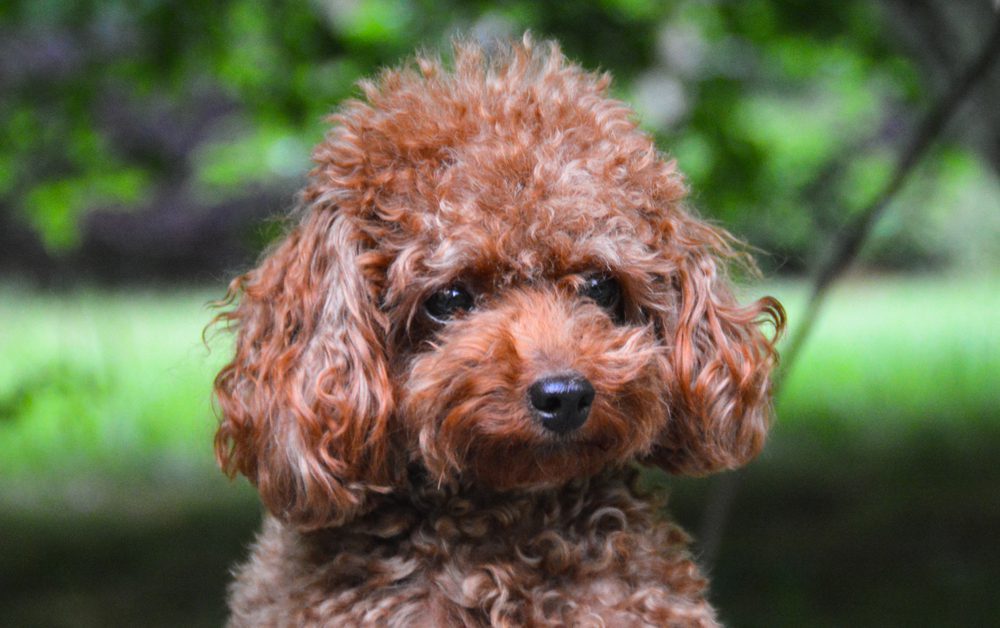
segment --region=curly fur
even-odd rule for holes
[[[777,355],[759,325],[769,321],[780,334],[785,314],[770,297],[743,308],[735,302],[725,277],[726,262],[740,257],[726,233],[694,217],[682,204],[686,189],[674,163],[663,159],[625,105],[606,96],[610,77],[593,75],[566,61],[554,44],[538,45],[527,39],[488,56],[475,44],[457,43],[453,68],[425,56],[362,84],[365,100],[349,102],[332,119],[333,129],[313,154],[316,166],[302,195],[299,222],[257,267],[230,285],[232,309],[219,316],[237,329],[236,356],[217,376],[215,391],[222,415],[215,446],[223,470],[250,478],[270,513],[248,563],[239,569],[231,594],[232,625],[325,625],[339,622],[396,625],[714,625],[714,613],[704,599],[705,584],[686,551],[686,538],[675,526],[657,520],[649,503],[633,489],[633,460],[678,473],[702,474],[743,464],[760,451],[769,423],[769,375]],[[554,435],[538,425],[526,401],[528,387],[543,376],[579,372],[597,392],[586,424],[568,435]],[[475,308],[442,325],[428,318],[422,306],[435,291],[459,283],[476,296]],[[579,294],[581,284],[592,272],[610,276],[621,286],[624,304],[616,316]]]

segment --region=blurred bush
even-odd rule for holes
[[[279,229],[266,218],[284,213],[309,166],[309,151],[326,129],[323,119],[342,99],[356,94],[355,80],[420,48],[447,52],[447,41],[457,33],[478,38],[517,37],[526,29],[557,40],[586,66],[614,72],[616,94],[636,104],[644,123],[689,174],[696,207],[770,253],[764,266],[792,273],[809,265],[833,231],[866,202],[889,174],[897,146],[919,114],[968,58],[989,22],[987,2],[941,8],[928,3],[780,0],[731,2],[634,0],[471,2],[452,0],[336,0],[286,3],[228,0],[206,3],[189,0],[100,1],[12,0],[0,9],[0,267],[46,278],[92,275],[108,279],[217,277],[245,264]],[[996,98],[998,79],[980,88],[951,139],[921,171],[869,248],[867,263],[882,268],[930,267],[998,260],[999,221],[980,219],[999,203]]]

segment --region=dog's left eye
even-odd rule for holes
[[[430,318],[439,323],[444,323],[458,313],[472,309],[474,305],[474,299],[467,289],[460,286],[449,286],[434,293],[425,303],[425,309]]]
[[[586,278],[579,292],[581,295],[591,299],[598,305],[609,312],[616,312],[621,301],[621,287],[617,280],[612,277],[601,275],[597,275]]]

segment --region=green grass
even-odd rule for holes
[[[211,438],[214,422],[210,401],[211,380],[225,358],[225,342],[214,343],[221,348],[210,353],[201,341],[201,330],[213,314],[206,307],[212,293],[192,291],[145,292],[84,289],[62,294],[49,294],[8,286],[0,290],[0,438],[0,476],[22,476],[71,469],[118,473],[183,473],[211,465]]]
[[[212,465],[210,441],[215,422],[209,399],[212,378],[228,354],[228,341],[219,338],[212,353],[201,342],[201,331],[213,314],[205,305],[217,294],[207,291],[114,291],[87,288],[56,295],[8,285],[0,289],[0,453],[0,476],[18,477],[85,469],[100,473],[196,475]],[[779,424],[809,424],[818,431],[847,429],[878,437],[944,421],[994,425],[1000,422],[1000,391],[995,375],[1000,369],[1000,336],[996,329],[995,312],[1000,311],[1000,282],[995,278],[924,278],[875,278],[851,281],[834,291],[777,404]],[[803,283],[780,283],[765,287],[785,302],[793,328],[805,295]]]
[[[995,312],[1000,311],[1000,277],[951,277],[872,278],[850,281],[834,289],[797,364],[792,365],[777,405],[779,422],[819,424],[829,423],[874,434],[927,427],[941,421],[965,421],[970,428],[1000,423],[1000,387],[995,385],[1000,367],[1000,335]],[[787,303],[793,334],[797,311],[801,310],[806,293],[802,284],[775,285],[775,293]]]

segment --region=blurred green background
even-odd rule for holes
[[[229,352],[227,338],[200,339],[212,312],[207,305],[278,233],[331,111],[345,98],[358,95],[356,80],[421,48],[446,53],[451,36],[553,38],[586,67],[612,71],[615,95],[634,104],[646,127],[688,175],[697,209],[752,244],[766,279],[745,294],[773,293],[786,303],[794,333],[817,265],[828,255],[834,235],[881,190],[917,124],[977,52],[998,18],[993,2],[909,0],[635,0],[471,2],[406,0],[77,2],[8,0],[0,11],[0,626],[219,625],[229,565],[242,557],[260,518],[256,498],[245,482],[227,482],[212,464],[210,382]],[[722,526],[711,597],[731,626],[996,625],[1000,610],[995,580],[1000,571],[1000,377],[1000,72],[995,67],[979,83],[879,221],[847,278],[836,286],[777,400],[778,420],[764,455],[743,473]],[[652,476],[672,493],[670,510],[696,537],[708,529],[721,480]]]

